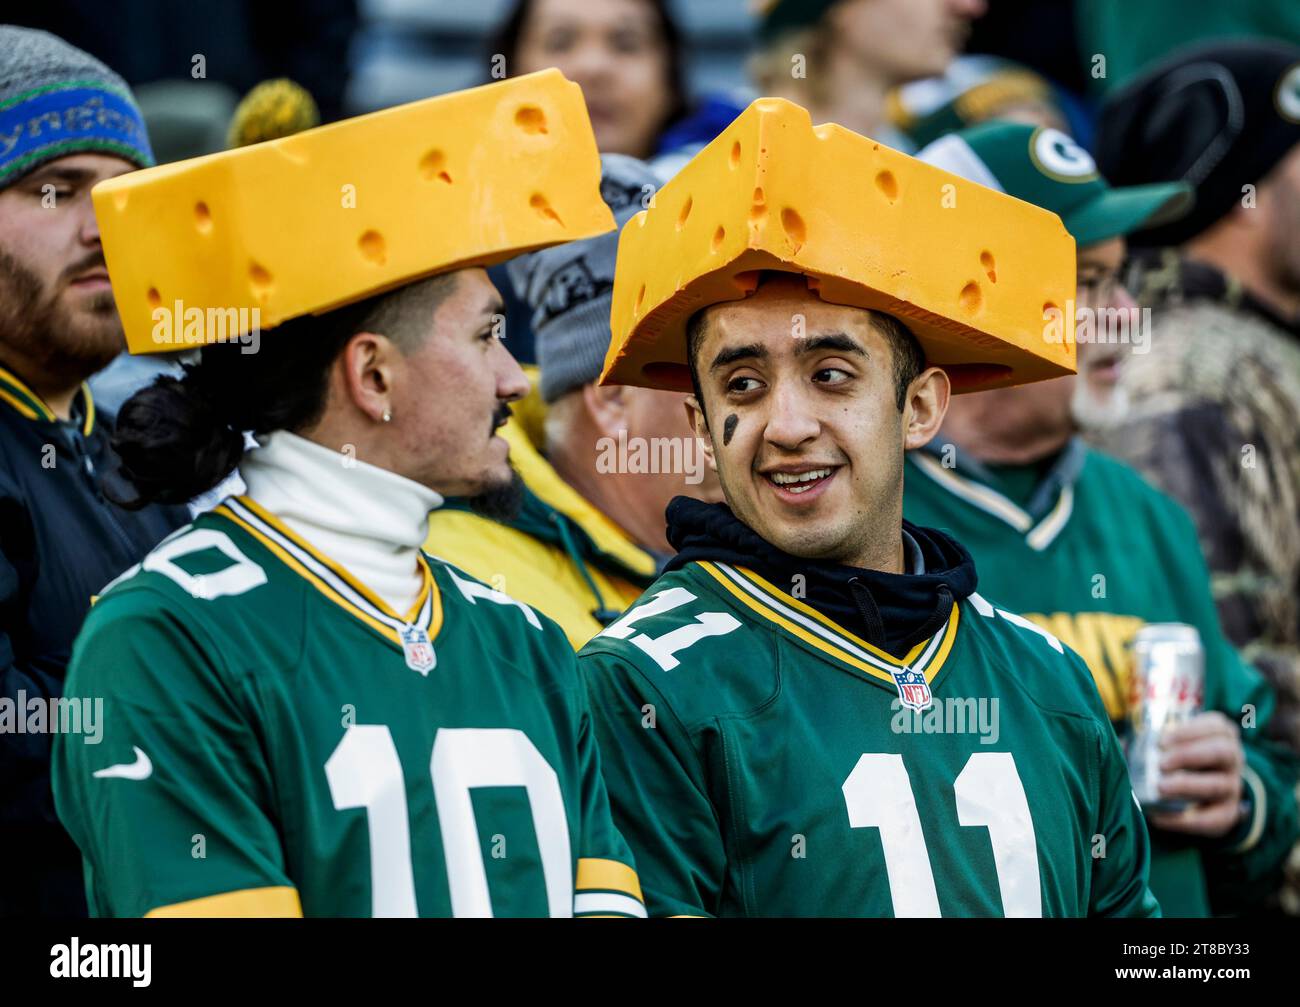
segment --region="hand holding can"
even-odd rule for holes
[[[1168,728],[1186,722],[1202,710],[1204,701],[1204,651],[1196,627],[1179,623],[1147,624],[1139,630],[1134,639],[1134,665],[1130,691],[1129,714],[1131,732],[1127,748],[1130,777],[1139,804],[1148,812],[1171,812],[1183,810],[1190,802],[1163,798],[1160,793],[1161,737]]]

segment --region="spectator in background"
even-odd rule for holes
[[[1227,636],[1270,677],[1280,699],[1276,727],[1295,749],[1300,746],[1300,381],[1300,48],[1273,41],[1223,43],[1184,52],[1118,90],[1103,108],[1099,126],[1098,164],[1107,176],[1122,184],[1185,179],[1196,188],[1195,206],[1187,218],[1133,236],[1150,247],[1133,255],[1129,286],[1152,311],[1151,352],[1133,356],[1121,382],[1133,404],[1124,422],[1100,437],[1100,446],[1132,463],[1191,512],[1214,578],[1214,592]],[[1300,913],[1300,887],[1289,908]]]
[[[1097,155],[1103,171],[1124,183],[1184,178],[1196,186],[1196,206],[1184,221],[1134,235],[1148,247],[1132,258],[1129,283],[1153,314],[1151,353],[1134,357],[1123,381],[1133,405],[1124,423],[1099,436],[1101,447],[1131,462],[1191,511],[1212,572],[1214,593],[1226,633],[1267,674],[1279,696],[1274,728],[1296,751],[1300,749],[1300,384],[1300,46],[1259,40],[1218,43],[1182,51],[1114,93],[1102,108]],[[1300,915],[1300,859],[1290,860],[1283,907]]]
[[[964,46],[971,22],[985,13],[986,0],[777,0],[769,3],[760,23],[760,47],[752,62],[751,73],[761,94],[788,98],[808,109],[814,123],[833,122],[902,150],[913,148],[889,123],[887,105],[891,90],[908,82],[941,75]]]
[[[1057,129],[989,122],[946,137],[919,152],[921,159],[1055,212],[1078,243],[1078,295],[1098,342],[1079,342],[1079,376],[954,397],[938,438],[908,457],[903,515],[914,523],[948,529],[967,545],[978,563],[981,590],[1050,631],[1085,658],[1116,729],[1125,734],[1131,683],[1130,648],[1141,626],[1175,621],[1195,627],[1205,654],[1205,710],[1165,736],[1165,798],[1190,802],[1186,812],[1147,812],[1152,842],[1150,885],[1166,916],[1185,917],[1256,908],[1276,896],[1283,862],[1300,832],[1295,800],[1296,760],[1263,736],[1275,700],[1266,682],[1225,640],[1209,589],[1209,577],[1193,525],[1183,509],[1125,465],[1084,446],[1077,429],[1123,408],[1114,388],[1129,346],[1102,340],[1102,328],[1135,306],[1117,275],[1124,257],[1125,235],[1145,224],[1178,218],[1190,207],[1190,188],[1181,182],[1111,189],[1087,153]],[[1257,712],[1248,725],[1240,723],[1247,707]]]
[[[472,511],[463,502],[449,501],[430,515],[429,551],[558,621],[576,649],[611,622],[651,583],[669,552],[664,512],[670,500],[681,493],[720,500],[720,491],[687,420],[683,394],[647,389],[596,385],[610,340],[610,314],[618,232],[614,232],[518,257],[507,266],[520,296],[533,308],[540,367],[540,392],[548,407],[542,440],[532,441],[517,414],[501,432],[510,444],[511,463],[523,479],[524,503],[516,517],[500,522]],[[641,210],[658,179],[642,162],[612,153],[603,157],[602,193],[620,226]]]
[[[490,57],[504,56],[506,73],[512,77],[555,66],[582,87],[599,151],[646,159],[656,153],[664,130],[687,113],[681,34],[664,0],[518,0],[490,41]]]
[[[73,642],[95,594],[189,517],[184,508],[152,507],[132,514],[106,501],[104,490],[117,460],[110,446],[112,416],[97,411],[85,380],[122,350],[124,339],[109,282],[90,194],[93,184],[154,163],[143,120],[125,83],[98,60],[42,31],[0,25],[0,136],[18,139],[0,152],[0,861],[6,872],[0,891],[0,915],[86,915],[80,855],[54,815],[49,774],[51,731]],[[94,737],[94,725],[81,723],[85,741]],[[43,726],[31,733],[38,712]]]
[[[687,112],[682,36],[665,0],[518,0],[489,40],[488,63],[504,56],[506,73],[511,77],[555,66],[581,86],[599,151],[646,159],[658,153],[662,136],[675,123],[680,125]],[[506,344],[518,361],[531,364],[538,360],[529,307],[518,298],[504,265],[489,267],[489,275],[504,299]],[[733,118],[737,109],[718,124],[705,123],[710,138]]]

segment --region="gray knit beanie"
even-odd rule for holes
[[[75,153],[104,153],[119,156],[141,168],[155,163],[143,119],[127,84],[100,61],[47,32],[0,24],[0,189],[8,186],[46,162]]]
[[[625,155],[607,154],[602,155],[601,195],[614,213],[617,229],[593,238],[567,243],[517,257],[508,263],[507,269],[516,292],[533,310],[532,320],[540,377],[540,394],[548,404],[570,391],[598,379],[611,338],[610,317],[619,231],[627,220],[646,207],[662,182],[644,162]]]

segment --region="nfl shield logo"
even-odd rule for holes
[[[923,674],[909,669],[905,669],[892,672],[901,701],[904,707],[920,712],[928,708],[932,702],[932,696],[930,688]]]
[[[406,663],[409,668],[426,676],[436,665],[436,656],[427,632],[419,627],[407,626],[400,632]]]

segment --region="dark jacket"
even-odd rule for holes
[[[8,880],[0,889],[0,915],[85,915],[79,853],[59,825],[53,805],[49,773],[51,741],[48,701],[59,697],[73,642],[95,594],[189,517],[185,507],[152,507],[131,513],[107,501],[102,488],[115,460],[109,444],[111,422],[96,413],[88,388],[83,385],[73,404],[74,422],[59,421],[44,402],[12,372],[0,366],[0,864]],[[36,711],[48,726],[37,734],[27,731],[40,726]]]
[[[908,562],[922,567],[924,572],[902,575],[795,557],[776,548],[739,520],[726,504],[709,504],[686,497],[675,497],[667,508],[668,540],[678,553],[665,566],[668,571],[696,561],[721,561],[752,568],[776,584],[801,584],[801,596],[814,608],[895,657],[905,653],[916,643],[931,635],[946,622],[954,604],[974,593],[977,583],[976,567],[965,547],[944,533],[903,522],[904,542],[915,555]]]

